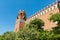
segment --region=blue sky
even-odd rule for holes
[[[22,9],[23,10],[25,10],[27,17],[31,16],[31,15],[40,10],[52,3],[56,1],[57,0],[0,0],[0,34],[4,34],[2,33],[9,31],[14,31],[15,21],[16,23],[16,18],[18,14],[18,11]]]

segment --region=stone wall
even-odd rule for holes
[[[51,30],[53,28],[51,27],[57,26],[56,23],[55,23],[51,21],[50,23],[49,19],[51,15],[56,13],[59,12],[57,4],[59,3],[55,2],[51,4],[45,8],[41,10],[40,10],[30,17],[25,21],[28,23],[32,20],[36,18],[42,19],[45,23],[43,28],[45,29],[43,30]]]

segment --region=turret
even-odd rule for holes
[[[20,10],[18,13],[18,15],[16,21],[15,27],[14,31],[17,32],[24,27],[24,26],[26,19],[26,15],[24,10]]]

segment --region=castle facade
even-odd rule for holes
[[[45,23],[43,28],[45,29],[43,30],[51,30],[53,26],[54,27],[58,25],[56,25],[57,23],[58,22],[49,21],[49,19],[51,16],[51,14],[54,14],[60,12],[60,1],[58,0],[57,1],[53,3],[41,10],[40,10],[33,15],[27,19],[26,20],[26,15],[25,11],[21,10],[23,11],[19,11],[16,21],[15,27],[14,31],[17,32],[21,29],[22,29],[25,23],[28,23],[32,20],[36,18],[43,20],[44,22]]]

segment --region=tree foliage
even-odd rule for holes
[[[37,19],[31,20],[30,24],[27,25],[31,28],[32,27],[39,29],[43,29],[42,26],[44,26],[44,22],[40,19],[39,19],[35,18]]]
[[[14,40],[15,38],[15,37],[14,33],[10,32],[8,32],[4,33],[1,37],[1,40]]]
[[[16,33],[13,32],[6,32],[6,33],[4,33],[3,35],[0,36],[0,40],[60,40],[60,34],[56,34],[53,31],[44,31],[44,30],[42,30],[42,26],[44,26],[44,22],[41,20],[40,19],[35,19],[31,21],[26,27],[25,29],[23,29]],[[40,29],[38,30],[38,29]],[[41,30],[39,31],[39,30]],[[52,18],[53,19],[53,18]]]
[[[60,34],[60,13],[55,13],[57,14],[53,14],[50,19],[51,20],[53,20],[53,22],[57,22],[57,26],[53,28],[53,32],[58,33],[56,34]]]

